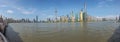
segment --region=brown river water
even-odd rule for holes
[[[111,39],[110,38],[113,37],[116,30],[117,28],[118,30],[119,24],[120,23],[108,22],[96,22],[82,23],[78,22],[76,23],[10,23],[6,31],[6,36],[9,41],[10,42],[108,42],[108,39],[110,39],[111,42],[113,40]]]

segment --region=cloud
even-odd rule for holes
[[[14,13],[13,10],[8,10],[6,11],[9,15],[10,14]]]
[[[98,16],[95,18],[101,18],[112,19],[116,19],[116,17],[120,16],[118,15],[108,15],[106,16]]]
[[[7,7],[7,5],[0,5],[0,7]]]
[[[108,1],[115,1],[113,0],[105,0]]]
[[[26,11],[21,12],[24,14],[31,14],[33,12]]]
[[[101,8],[104,7],[109,7],[110,6],[108,2],[112,1],[114,0],[103,0],[97,3],[99,4],[96,6]]]
[[[114,0],[97,0],[100,1],[116,1]]]
[[[97,4],[105,4],[105,1],[101,1]]]
[[[5,7],[18,10],[18,12],[22,13],[23,14],[31,14],[35,13],[36,10],[32,8],[28,9],[22,8],[19,7],[21,6],[9,5],[10,6],[4,5],[0,5],[0,8],[4,8]],[[12,14],[13,12],[13,10],[7,10],[7,13]]]
[[[36,11],[33,10],[31,11],[20,11],[24,14],[32,14]]]
[[[23,14],[31,14],[35,13],[36,10],[32,8],[33,9],[28,10],[23,8],[15,8]]]
[[[117,0],[99,0],[97,7],[102,8],[103,7],[107,7],[112,6],[109,4],[113,2]]]
[[[35,9],[31,8],[30,10],[25,8],[22,6],[17,5],[17,2],[21,1],[19,0],[6,0],[4,1],[0,0],[0,8],[4,8],[5,7],[10,8],[16,10],[21,13],[24,14],[31,14],[35,13]],[[7,10],[7,13],[13,13],[13,11],[11,10]]]

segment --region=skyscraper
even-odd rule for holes
[[[120,22],[120,15],[118,18],[118,22]]]
[[[1,14],[0,18],[0,22],[3,22],[3,19]]]
[[[36,16],[36,22],[38,22],[38,16]]]
[[[84,4],[84,8],[82,9],[81,9],[80,13],[79,17],[80,16],[79,18],[81,22],[87,22],[87,13],[86,4],[86,0],[85,0]]]
[[[56,23],[58,19],[57,18],[57,12],[58,12],[56,8],[55,9],[55,21]]]
[[[75,21],[75,17],[73,13],[73,10],[71,13],[71,21],[74,22]]]
[[[78,22],[79,20],[79,14],[76,13],[75,16],[75,21]]]
[[[84,5],[84,9],[83,18],[83,22],[87,22],[87,11],[86,0],[85,0]]]
[[[81,22],[83,22],[83,10],[81,9],[80,13],[80,17],[79,17]]]
[[[87,12],[86,6],[87,8],[86,4],[86,0],[85,0],[84,5],[84,12]]]
[[[68,21],[66,22],[70,22],[70,18],[68,14],[67,17]]]

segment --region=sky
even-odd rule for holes
[[[70,13],[72,10],[74,14],[79,14],[81,9],[82,9],[84,8],[84,4],[85,0],[0,0],[0,15],[3,15],[5,17],[17,19],[25,18],[34,19],[36,15],[37,16],[39,17],[39,20],[43,20],[47,18],[51,18],[55,17],[55,9],[57,9],[58,13],[57,12],[58,16],[70,15]],[[119,3],[120,5],[120,0],[86,0],[87,9],[87,13],[91,16],[100,17],[114,17],[119,15],[120,14],[119,10],[120,12],[120,7]]]

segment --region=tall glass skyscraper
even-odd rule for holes
[[[84,22],[87,22],[87,11],[86,4],[86,0],[85,0],[84,7],[83,19]]]

